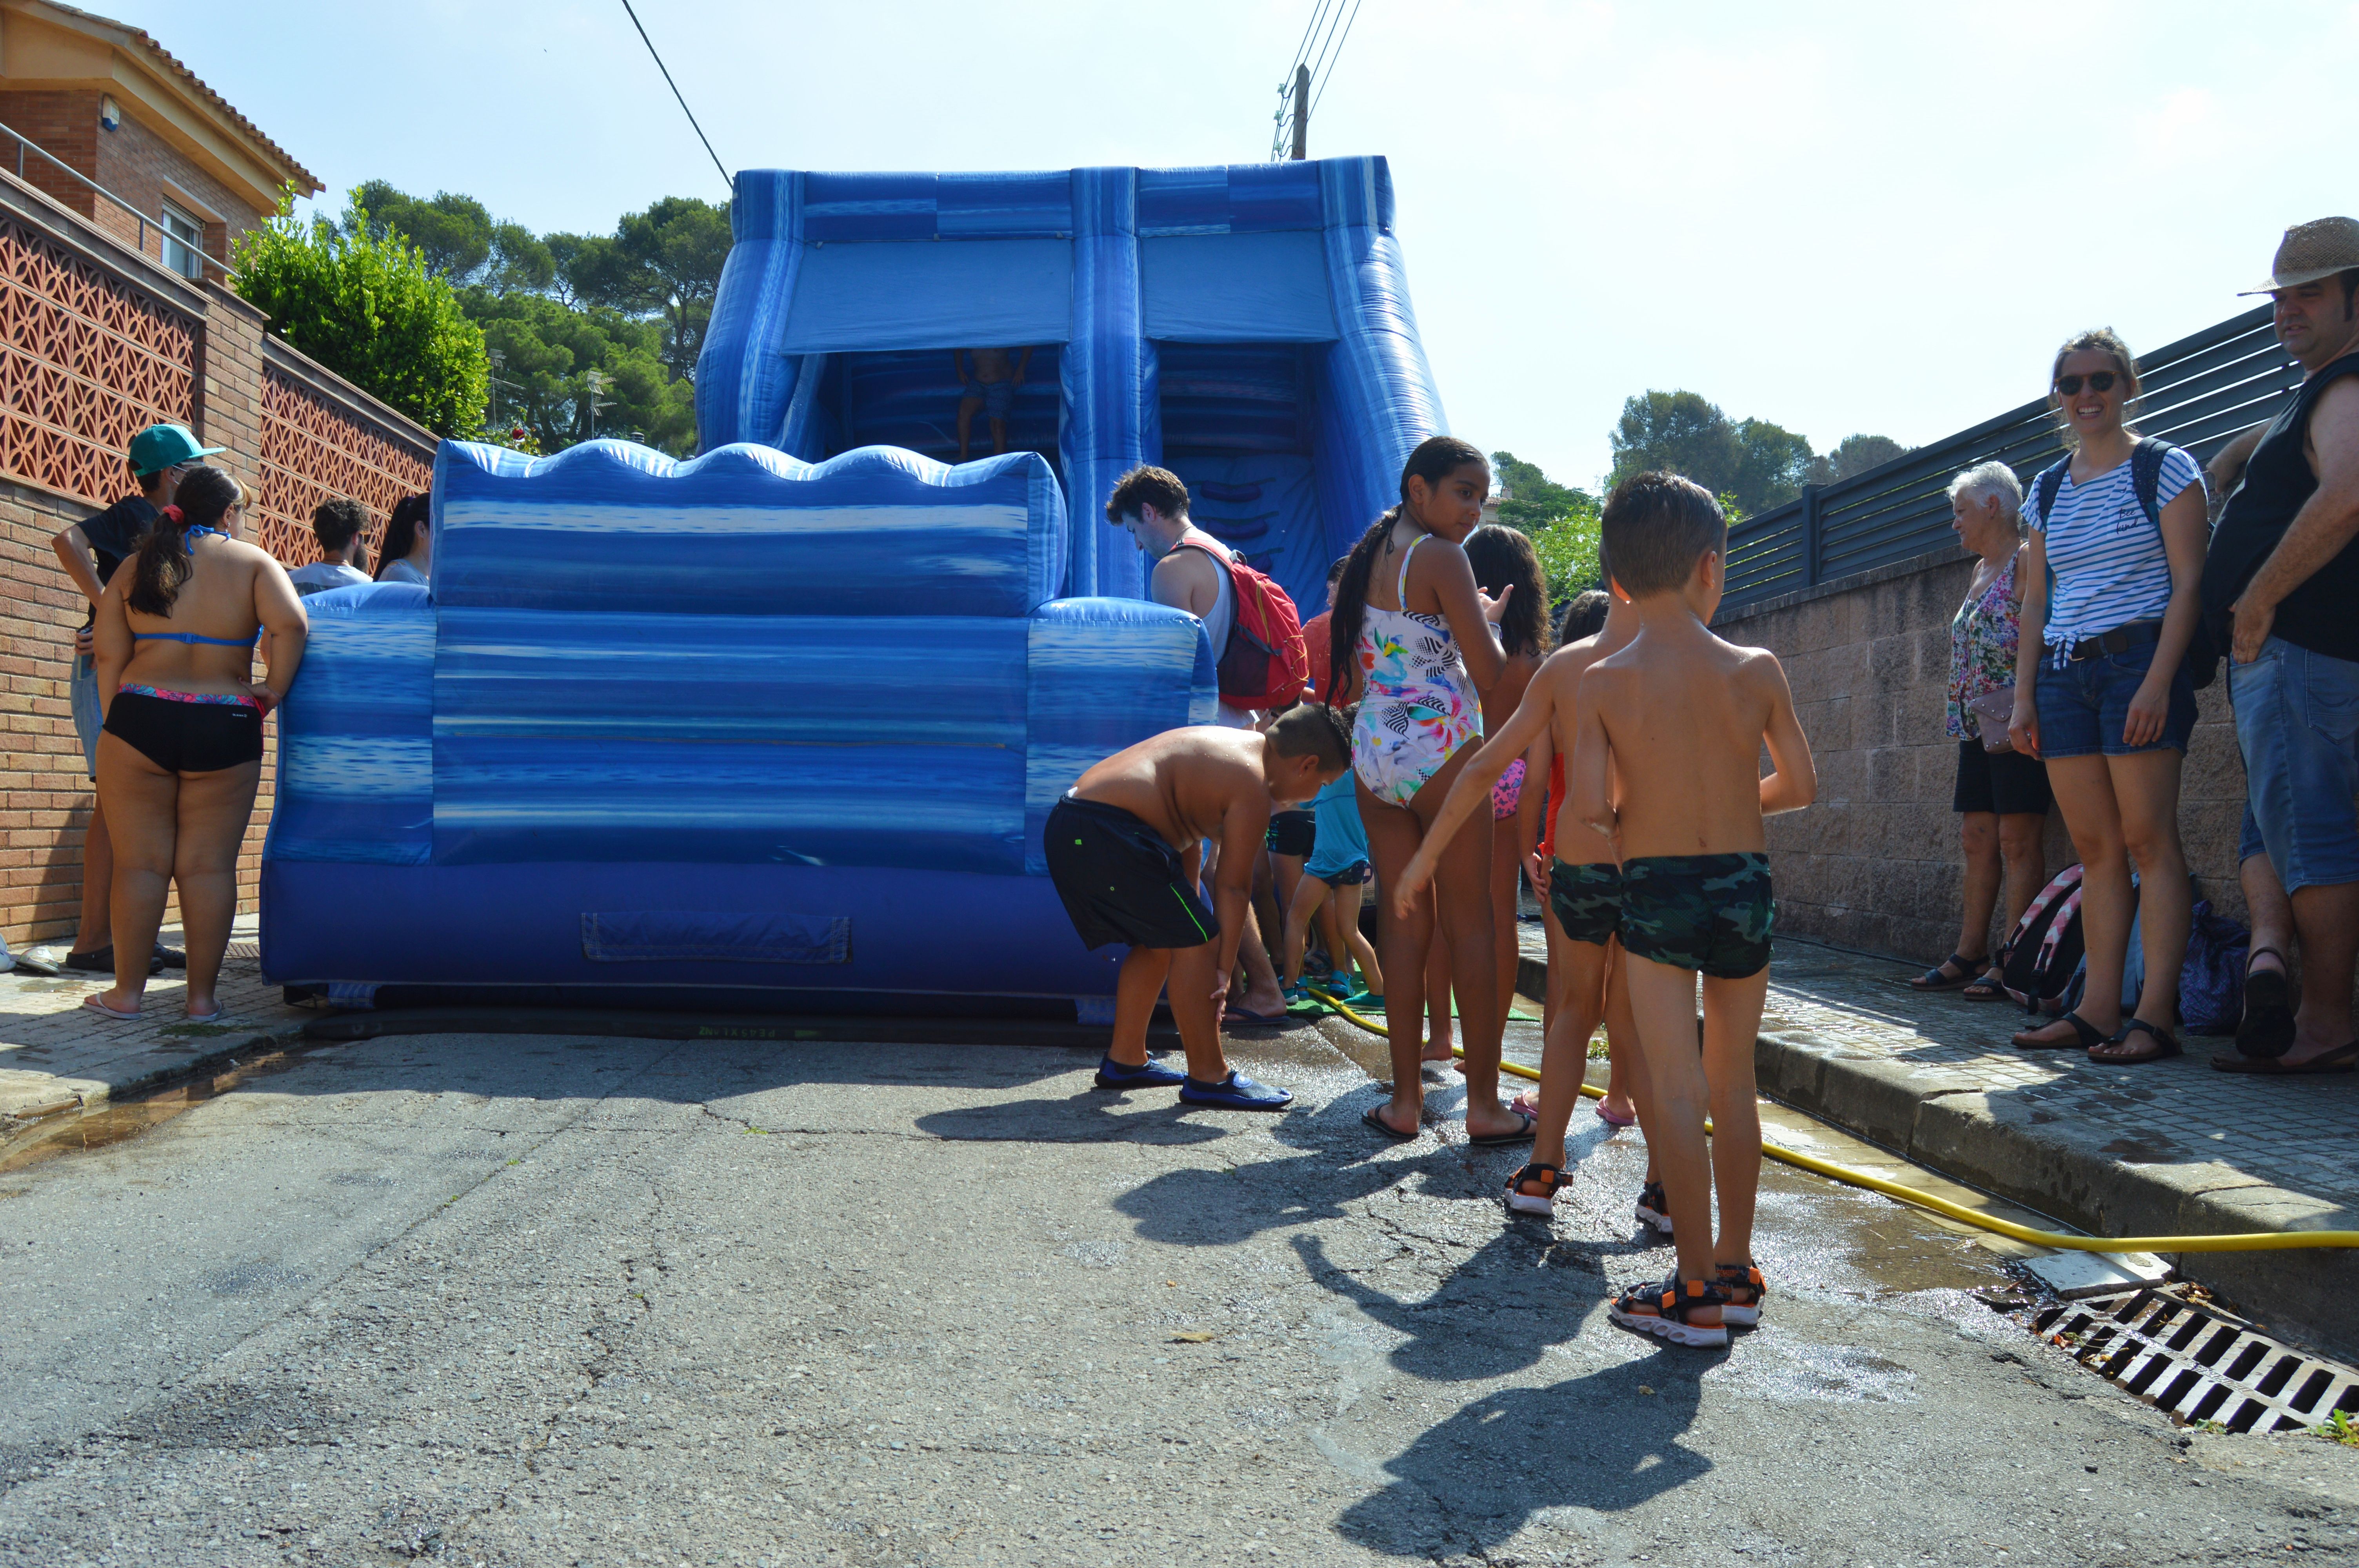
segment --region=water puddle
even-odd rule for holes
[[[202,1103],[226,1095],[252,1079],[287,1071],[316,1047],[263,1050],[249,1059],[234,1060],[227,1069],[135,1096],[109,1099],[97,1106],[45,1119],[0,1148],[0,1173],[11,1173],[65,1155],[100,1151],[135,1138]]]

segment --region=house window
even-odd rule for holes
[[[191,279],[201,279],[202,268],[203,225],[200,220],[167,202],[161,208],[162,255],[165,266]]]

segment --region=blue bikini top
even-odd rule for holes
[[[219,645],[249,649],[257,645],[263,630],[258,627],[251,638],[244,640],[217,638],[185,633],[133,633],[135,641],[171,641],[188,644]],[[205,536],[228,537],[223,531],[207,526],[192,524],[185,527],[184,537],[191,539]]]

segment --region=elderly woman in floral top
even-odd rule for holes
[[[2022,554],[2020,483],[2006,464],[1993,460],[1956,476],[1950,488],[1954,530],[1976,560],[1969,590],[1951,624],[1952,648],[1945,730],[1959,745],[1953,810],[1961,815],[1964,860],[1963,915],[1960,938],[1951,957],[1909,983],[1922,990],[1959,989],[1973,1000],[2003,996],[1988,939],[2003,881],[2006,898],[2005,928],[2010,931],[2045,880],[2044,827],[2051,799],[2044,762],[2012,750],[1987,751],[1984,735],[2006,744],[2005,719],[1984,720],[1968,706],[1990,692],[2011,692],[2016,682],[2020,594],[2016,579]]]

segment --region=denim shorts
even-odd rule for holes
[[[2047,762],[2089,755],[2120,756],[2166,749],[2185,752],[2197,714],[2191,684],[2183,667],[2172,675],[2163,732],[2156,741],[2141,746],[2127,745],[2123,739],[2130,704],[2147,674],[2158,643],[2149,643],[2119,654],[2056,665],[2052,653],[2044,653],[2038,667],[2035,694],[2039,754]]]
[[[2227,664],[2229,688],[2247,776],[2247,804],[2241,838],[2240,860],[2267,851],[2288,893],[2310,886],[2359,882],[2359,815],[2354,815],[2354,794],[2359,794],[2359,664],[2314,653],[2271,636],[2252,665]]]
[[[70,703],[75,729],[83,749],[89,778],[95,779],[95,758],[103,720],[93,660],[88,655],[75,655],[70,679]]]

